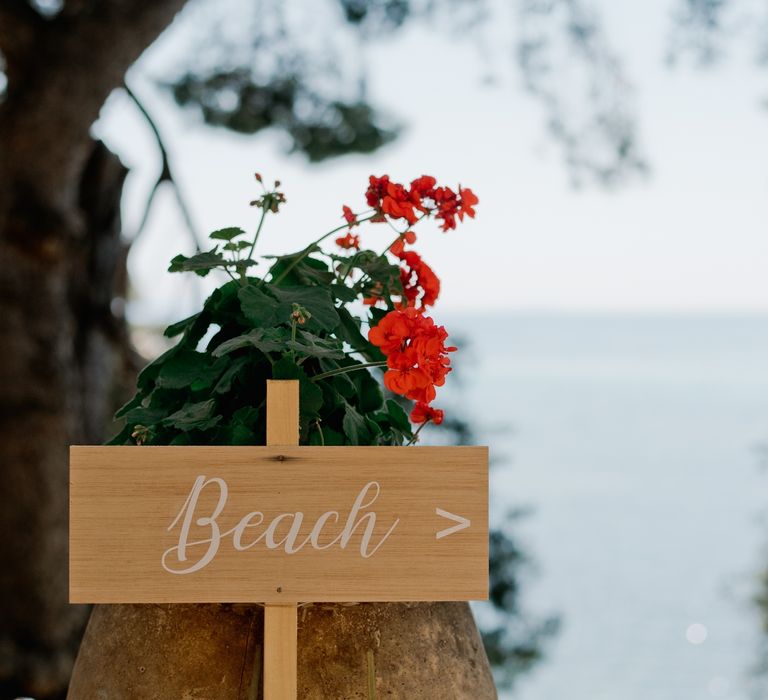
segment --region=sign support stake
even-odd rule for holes
[[[264,700],[297,700],[297,604],[265,604],[264,609]],[[290,446],[299,444],[299,382],[295,380],[268,380],[266,403],[266,446]]]

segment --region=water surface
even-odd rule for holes
[[[759,520],[768,503],[768,475],[760,469],[757,447],[768,440],[768,317],[646,317],[513,315],[497,317],[442,317],[451,332],[472,340],[463,360],[464,386],[444,391],[445,398],[459,396],[497,459],[506,458],[492,475],[492,508],[498,520],[510,506],[532,505],[534,513],[514,528],[538,564],[538,573],[525,583],[528,610],[562,615],[562,631],[549,646],[547,658],[519,682],[512,697],[522,700],[693,700],[717,697],[738,700],[758,697],[750,671],[758,657],[759,619],[749,599],[757,590],[756,574],[767,561],[768,527]]]

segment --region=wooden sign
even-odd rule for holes
[[[394,601],[487,599],[488,590],[487,447],[99,447],[71,447],[70,600],[75,603],[226,602]]]
[[[299,386],[296,380],[267,381],[267,447],[72,447],[70,451],[70,601],[83,603],[264,602],[264,700],[295,700],[297,696],[297,602],[461,600],[488,598],[488,460],[487,447],[298,447]]]

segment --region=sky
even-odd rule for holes
[[[204,126],[195,112],[178,109],[155,81],[195,44],[190,38],[200,31],[200,6],[183,15],[128,75],[131,84],[152,111],[167,141],[174,169],[199,230],[208,231],[231,225],[254,229],[257,213],[247,205],[257,193],[252,173],[280,179],[289,202],[282,213],[269,221],[260,244],[264,253],[293,252],[339,223],[341,204],[363,209],[367,175],[386,173],[403,182],[427,172],[442,181],[470,186],[481,198],[476,219],[445,235],[429,222],[419,230],[418,250],[443,280],[439,310],[446,312],[523,312],[736,313],[768,311],[768,237],[765,230],[768,184],[768,112],[763,108],[768,70],[761,72],[746,53],[707,71],[686,65],[670,68],[665,62],[673,0],[649,0],[645,2],[593,2],[602,17],[607,37],[623,61],[650,173],[613,190],[592,184],[574,188],[558,146],[548,135],[542,107],[522,89],[522,79],[511,58],[515,14],[504,12],[479,41],[469,41],[423,22],[365,51],[370,99],[405,124],[401,138],[373,155],[349,156],[310,166],[302,155],[286,155],[284,139],[275,131],[247,137]],[[194,250],[169,190],[156,201],[148,227],[134,246],[128,261],[134,288],[129,315],[134,324],[162,324],[194,311],[206,290],[194,288],[197,282],[164,272],[175,253]],[[129,236],[136,226],[160,162],[150,132],[131,102],[118,91],[108,101],[94,129],[131,169],[124,201],[124,222]],[[375,226],[362,232],[373,248],[385,246],[389,233]]]

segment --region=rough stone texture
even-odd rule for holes
[[[298,697],[303,700],[369,699],[368,682],[373,673],[378,698],[460,700],[492,700],[497,697],[485,653],[468,604],[462,603],[311,605],[300,608],[299,619]],[[176,605],[116,605],[95,607],[78,657],[68,695],[69,700],[139,700],[161,698],[221,700],[258,700],[261,696],[261,647],[263,636],[263,614],[260,606]]]

